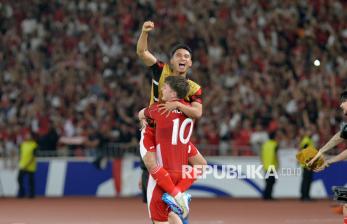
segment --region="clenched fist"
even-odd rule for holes
[[[149,32],[154,29],[154,22],[150,21],[146,21],[146,23],[145,21],[142,28],[142,32]]]

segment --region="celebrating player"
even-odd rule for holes
[[[149,118],[155,121],[156,126],[155,137],[156,140],[157,158],[151,173],[148,184],[147,194],[150,217],[155,223],[168,221],[168,206],[162,200],[162,196],[164,192],[177,192],[173,194],[180,194],[179,184],[182,179],[182,165],[188,165],[188,151],[191,150],[189,143],[193,128],[193,120],[185,115],[179,110],[170,111],[168,115],[160,113],[160,104],[154,102],[151,106],[140,111],[139,115],[139,119]],[[176,102],[176,101],[189,106],[183,99],[186,95],[189,89],[189,85],[186,79],[181,76],[168,76],[162,88],[162,100],[165,102]],[[184,199],[184,203],[188,203],[186,197],[188,196],[182,194],[182,198]],[[147,154],[143,157],[149,156],[141,147],[141,154],[143,153]]]
[[[148,21],[143,24],[142,31],[137,44],[137,54],[142,60],[152,71],[152,86],[150,104],[157,102],[161,102],[162,98],[162,92],[159,91],[163,86],[165,78],[169,76],[181,76],[186,77],[187,72],[192,65],[191,50],[187,45],[178,45],[173,49],[171,54],[170,65],[159,61],[154,55],[149,52],[147,45],[148,33],[154,29],[154,22]],[[201,96],[202,92],[200,86],[191,80],[188,80],[189,86],[189,90],[185,100],[191,104],[187,105],[180,101],[169,101],[163,104],[158,105],[159,110],[166,112],[172,111],[177,109],[192,119],[200,118],[202,114]],[[141,155],[145,163],[147,168],[153,176],[155,171],[154,166],[155,168],[156,155],[155,130],[153,124],[148,124],[142,130],[140,143]],[[199,154],[194,145],[188,142],[192,152],[197,152],[197,155],[190,154],[189,159],[189,163],[193,165],[206,165],[206,160]],[[182,202],[180,191],[176,189],[174,191],[168,192],[178,200]],[[185,186],[182,186],[181,191],[185,191],[190,184],[186,184]],[[187,210],[182,203],[181,204],[184,210]]]

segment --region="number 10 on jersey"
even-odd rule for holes
[[[190,118],[186,118],[180,125],[180,120],[181,119],[177,118],[173,120],[172,140],[172,145],[177,145],[178,139],[179,137],[180,142],[183,144],[187,144],[189,141],[192,133],[193,127],[193,120]],[[185,138],[184,136],[185,130],[187,126],[190,124],[190,127],[188,135]]]

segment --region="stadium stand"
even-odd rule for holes
[[[97,139],[102,135],[99,131],[103,125],[108,130],[106,139],[117,147],[119,143],[133,148],[136,144],[139,129],[136,113],[147,104],[150,80],[149,73],[137,57],[135,47],[141,24],[148,19],[155,21],[157,29],[150,37],[150,49],[162,60],[167,60],[170,47],[177,41],[186,42],[193,50],[193,68],[189,77],[202,85],[204,94],[204,116],[198,123],[195,140],[207,155],[253,155],[258,153],[259,147],[271,130],[277,129],[280,136],[280,147],[297,147],[301,129],[312,129],[314,139],[318,144],[324,142],[337,131],[343,116],[337,112],[339,94],[347,83],[347,18],[345,1],[267,1],[263,0],[253,1],[181,1],[177,0],[163,1],[142,0],[136,1],[106,1],[64,0],[51,2],[46,0],[11,1],[4,0],[0,4],[0,140],[3,155],[12,155],[26,132],[31,129],[37,133],[40,143],[49,150],[55,151],[62,146],[59,142],[59,137],[82,138],[83,146],[69,146],[73,155],[91,155]]]

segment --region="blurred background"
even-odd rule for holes
[[[148,105],[151,79],[150,72],[136,55],[136,43],[144,21],[151,20],[155,22],[155,30],[149,34],[149,48],[159,60],[167,61],[172,45],[177,42],[184,42],[193,49],[193,66],[188,76],[203,87],[203,116],[197,123],[194,131],[193,141],[211,165],[236,164],[260,164],[261,145],[269,139],[269,133],[276,132],[280,167],[301,170],[294,157],[304,137],[309,137],[318,149],[337,132],[343,122],[343,115],[339,110],[339,95],[347,85],[347,5],[345,1],[312,0],[303,1],[227,0],[193,1],[172,0],[168,1],[148,0],[129,1],[125,0],[96,1],[82,0],[31,0],[19,1],[1,0],[0,8],[0,195],[16,197],[18,193],[19,147],[32,134],[38,146],[35,180],[35,196],[58,196],[77,195],[100,196],[137,196],[141,194],[138,184],[141,173],[138,151],[139,127],[137,112]],[[228,179],[217,180],[211,177],[196,183],[191,190],[192,195],[203,197],[227,196],[261,198],[265,182],[260,179]],[[327,170],[312,177],[311,197],[325,198],[331,195],[331,186],[346,184],[346,163],[339,163]],[[302,173],[280,176],[274,187],[274,198],[301,198]],[[346,144],[342,144],[331,152],[335,155],[345,149]]]

